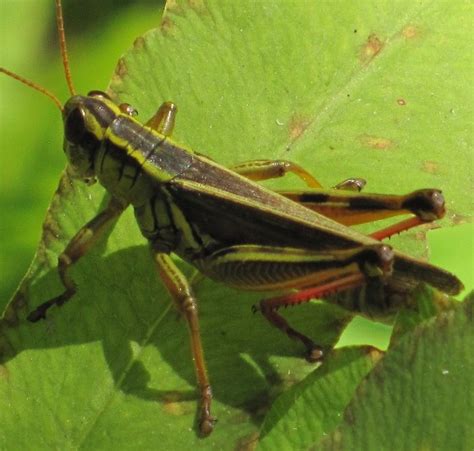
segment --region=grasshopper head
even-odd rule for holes
[[[70,98],[66,103],[63,110],[64,130],[64,149],[69,165],[69,172],[73,177],[82,179],[89,183],[93,183],[95,180],[94,162],[96,154],[103,142],[106,130],[119,112],[118,108],[105,93],[95,91],[86,96],[82,96],[76,95]]]

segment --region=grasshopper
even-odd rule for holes
[[[76,94],[69,68],[61,1],[55,0],[57,25],[65,76],[71,96],[64,105],[48,90],[4,68],[0,68],[1,72],[50,97],[61,111],[64,123],[64,151],[67,157],[69,174],[90,184],[99,181],[111,196],[104,209],[76,233],[58,259],[58,273],[64,289],[62,293],[36,307],[26,318],[33,323],[43,319],[52,305],[61,306],[73,297],[77,288],[70,272],[75,263],[87,253],[128,206],[133,207],[139,228],[149,243],[156,268],[176,306],[187,322],[200,397],[199,410],[199,430],[204,437],[212,432],[215,420],[211,413],[212,394],[200,336],[197,301],[190,284],[169,255],[176,254],[206,276],[230,286],[245,290],[283,292],[278,296],[263,300],[253,309],[260,311],[270,323],[305,346],[308,359],[313,361],[322,359],[322,349],[312,340],[291,327],[278,312],[280,308],[337,293],[345,295],[341,304],[350,310],[373,316],[374,312],[384,314],[400,308],[400,297],[392,296],[395,292],[406,293],[413,284],[424,281],[446,293],[455,294],[463,288],[455,275],[396,251],[379,240],[417,225],[440,218],[444,215],[444,200],[440,190],[424,189],[404,195],[379,195],[359,193],[365,183],[362,179],[349,179],[325,191],[318,181],[303,168],[289,161],[256,160],[227,168],[200,154],[173,142],[171,138],[177,111],[176,104],[166,101],[146,123],[139,123],[132,105],[115,103],[105,92],[93,91],[84,96]],[[407,213],[413,214],[412,218],[368,236],[355,231],[348,226]],[[302,191],[274,191],[259,185],[259,181],[282,176],[292,172],[309,186]]]

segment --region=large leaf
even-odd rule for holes
[[[353,175],[367,177],[372,191],[397,192],[429,186],[442,187],[450,203],[449,223],[470,215],[469,184],[472,176],[463,161],[467,158],[470,144],[468,106],[473,98],[469,90],[466,30],[470,21],[464,18],[469,4],[461,2],[338,3],[288,2],[182,2],[169,4],[161,27],[136,41],[135,47],[119,63],[110,93],[137,107],[143,120],[152,115],[161,101],[171,99],[180,106],[175,138],[227,165],[252,158],[289,158],[304,165],[327,186]],[[207,281],[198,286],[203,339],[215,396],[214,412],[220,420],[212,437],[199,442],[192,427],[195,410],[194,376],[185,327],[172,310],[169,299],[154,272],[145,244],[128,210],[101,246],[77,265],[73,273],[80,288],[75,298],[61,309],[52,310],[46,323],[31,325],[24,320],[27,310],[61,291],[55,269],[57,256],[75,231],[100,210],[104,195],[100,187],[86,188],[63,178],[46,220],[42,242],[26,280],[4,315],[0,345],[4,360],[0,396],[5,407],[0,414],[2,447],[26,447],[33,441],[40,448],[170,447],[183,448],[195,444],[207,447],[231,448],[253,440],[265,411],[274,395],[312,370],[297,356],[301,349],[248,311],[259,296],[238,293]],[[326,345],[334,344],[346,318],[335,310],[317,303],[288,312],[291,321]],[[403,247],[423,254],[422,240],[408,238]],[[291,177],[277,185],[298,183]]]
[[[474,419],[474,395],[471,389],[474,385],[474,355],[471,350],[474,339],[474,327],[473,320],[474,296],[449,311],[442,313],[430,321],[419,325],[400,339],[359,387],[356,395],[344,413],[344,420],[336,430],[319,444],[318,449],[364,449],[368,450],[393,449],[471,449],[474,443],[474,433],[472,426]]]
[[[418,449],[420,444],[419,436],[424,434],[425,428],[437,428],[437,434],[424,438],[423,446],[432,449],[468,449],[462,445],[468,443],[469,420],[462,418],[464,410],[469,410],[474,397],[464,396],[462,387],[471,386],[473,381],[474,359],[467,357],[473,340],[472,315],[472,298],[462,305],[427,287],[420,286],[410,297],[416,308],[401,311],[395,323],[395,333],[388,349],[384,354],[368,347],[348,347],[337,350],[327,358],[323,365],[298,384],[285,391],[272,406],[263,424],[259,449],[273,449],[283,446],[287,449],[304,449],[325,446],[329,449]],[[455,410],[455,417],[445,422],[446,412]],[[413,397],[406,393],[417,393]],[[443,389],[438,388],[444,382]]]

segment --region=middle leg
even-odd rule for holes
[[[260,181],[282,177],[291,172],[304,181],[306,185],[312,188],[321,189],[323,188],[322,184],[313,176],[301,166],[287,160],[270,160],[262,159],[260,160],[252,160],[240,163],[231,167],[230,169],[247,178],[254,181]],[[349,178],[335,185],[332,189],[350,191],[361,191],[367,182],[361,178]]]
[[[230,169],[254,181],[259,181],[282,177],[291,172],[304,181],[309,187],[316,188],[322,188],[322,185],[308,172],[303,168],[295,163],[285,160],[263,160],[253,160],[244,162],[231,167]]]

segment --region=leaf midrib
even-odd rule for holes
[[[159,325],[165,320],[165,318],[172,308],[172,302],[169,302],[161,314],[157,318],[154,323],[151,324],[147,331],[143,340],[139,344],[138,351],[134,353],[133,357],[125,367],[117,379],[110,392],[108,398],[104,403],[101,409],[97,411],[96,415],[92,418],[84,428],[83,432],[79,437],[77,446],[79,447],[85,443],[93,431],[100,418],[105,412],[116,396],[119,392],[123,382],[126,378],[130,370],[139,359],[145,348],[150,342]]]

